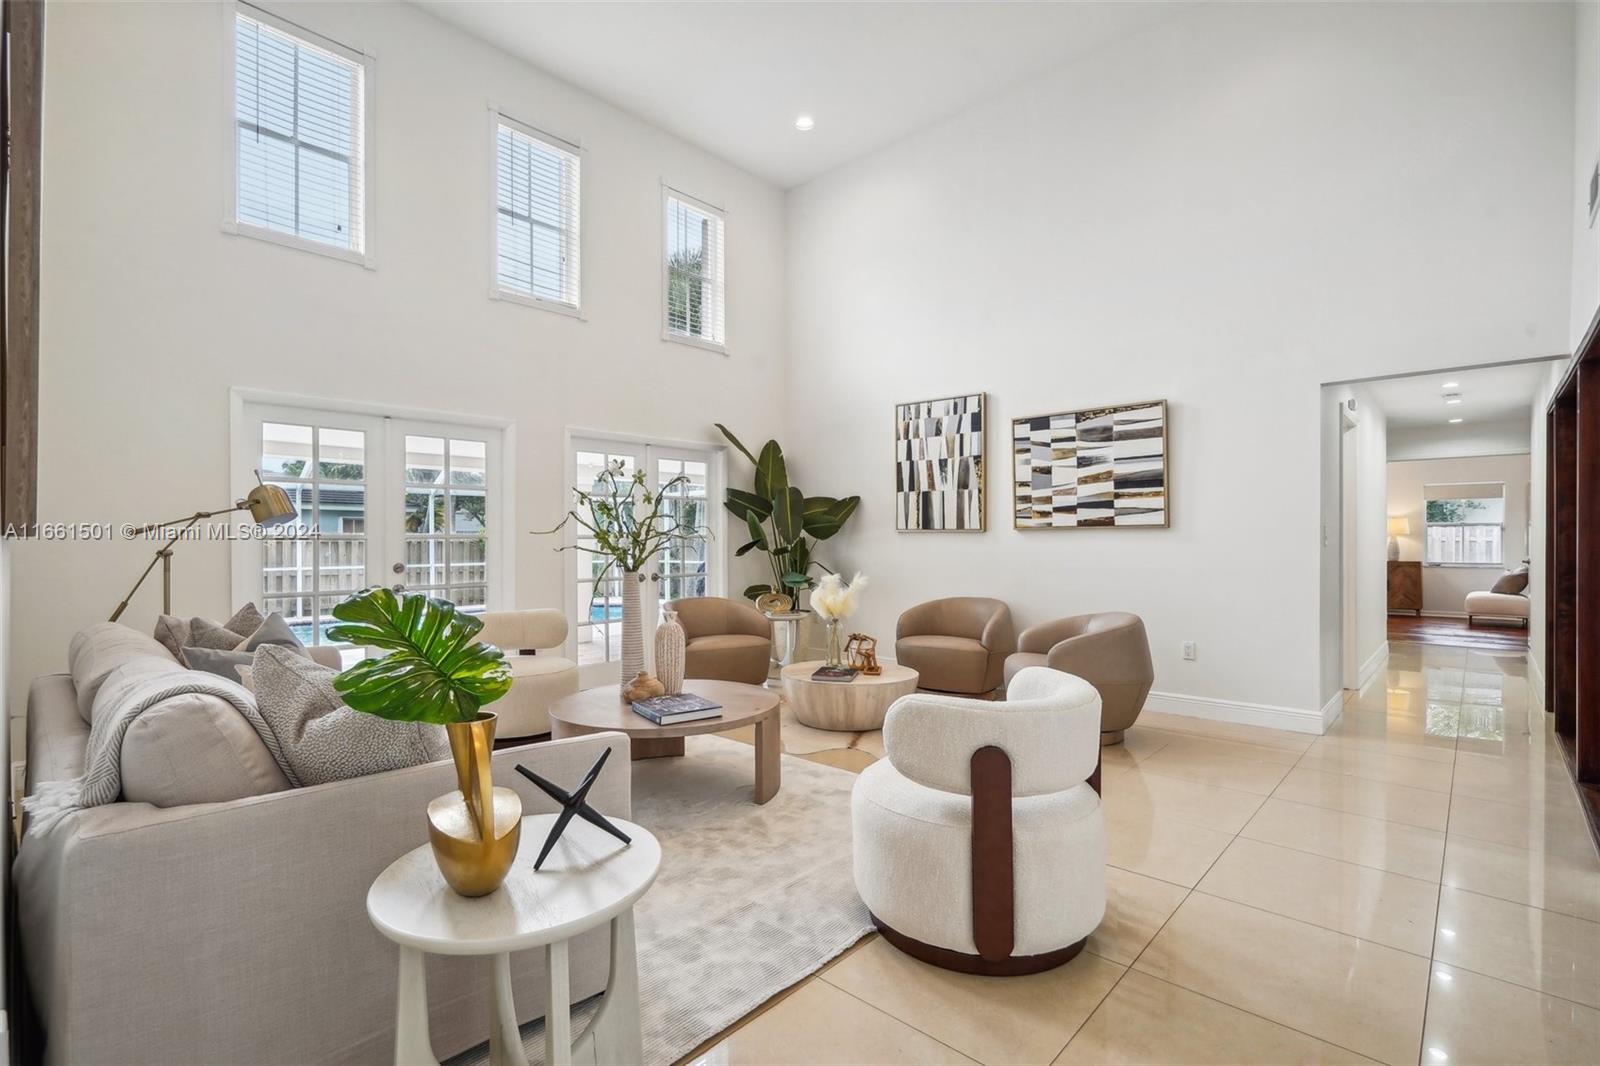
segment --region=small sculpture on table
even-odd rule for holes
[[[846,658],[849,666],[867,676],[878,676],[883,672],[876,658],[876,639],[858,632],[849,635],[846,647]]]
[[[630,838],[586,802],[586,797],[611,753],[611,748],[606,748],[573,792],[569,793],[521,764],[516,765],[515,769],[563,807],[548,835],[534,864],[537,872],[575,814],[591,824],[617,838],[625,844],[631,844]]]

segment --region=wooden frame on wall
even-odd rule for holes
[[[1019,530],[1096,528],[1171,528],[1168,404],[1165,399],[1021,417],[1012,420],[1012,450],[1013,528]],[[1089,457],[1108,468],[1094,473],[1095,483],[1111,490],[1092,494],[1097,497],[1088,508],[1082,507],[1083,459]],[[1093,441],[1088,457],[1078,436],[1080,427],[1103,420],[1108,424],[1094,427],[1094,435],[1107,434],[1103,440]],[[1144,440],[1156,443],[1154,448],[1123,456],[1119,467],[1116,444]]]
[[[895,410],[895,497],[896,529],[900,532],[983,532],[986,528],[986,393],[979,392],[897,404]]]
[[[43,41],[46,4],[0,0],[0,20],[5,38],[0,73],[0,112],[5,115],[8,152],[4,164],[4,224],[5,272],[4,322],[0,332],[0,485],[0,527],[20,532],[37,522],[37,470],[42,91]]]

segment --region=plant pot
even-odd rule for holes
[[[641,608],[640,604],[642,576],[636,572],[624,572],[621,581],[622,613],[622,644],[620,688],[626,688],[638,674],[645,669]]]
[[[481,712],[476,721],[445,724],[457,775],[459,790],[433,799],[428,806],[429,839],[437,865],[449,885],[459,894],[471,897],[487,895],[498,888],[508,873],[519,848],[522,807],[519,795],[511,789],[492,786],[491,763],[497,719],[493,713]]]

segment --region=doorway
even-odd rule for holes
[[[715,447],[594,433],[569,434],[566,465],[573,485],[590,487],[608,466],[615,466],[627,478],[642,470],[645,490],[652,494],[666,490],[666,510],[693,534],[664,548],[647,571],[640,602],[647,669],[653,664],[654,629],[662,617],[663,605],[679,598],[726,595],[726,553],[721,547],[721,508],[711,505],[722,497],[723,453]],[[622,575],[591,551],[595,540],[569,522],[567,532],[572,564],[566,586],[569,639],[568,656],[578,662],[582,688],[619,683],[622,651]]]
[[[501,528],[511,513],[503,459],[504,433],[500,426],[422,417],[399,417],[329,406],[245,399],[234,417],[233,482],[250,485],[256,478],[283,488],[297,508],[297,521],[233,543],[233,602],[255,601],[264,613],[280,612],[305,645],[327,644],[333,607],[354,592],[379,584],[447,600],[476,614],[510,603],[511,547]]]

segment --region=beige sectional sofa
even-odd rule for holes
[[[21,947],[31,992],[45,1030],[47,1063],[384,1063],[392,1057],[397,952],[367,922],[364,897],[373,878],[401,853],[426,842],[425,803],[454,787],[454,769],[447,761],[301,789],[253,775],[270,757],[250,729],[231,729],[238,712],[220,701],[189,693],[140,717],[156,744],[134,744],[135,728],[123,748],[124,787],[145,797],[71,812],[41,833],[26,827],[13,869]],[[167,651],[126,627],[103,624],[88,630],[72,655],[73,672],[36,678],[28,702],[26,790],[80,774],[94,706],[88,690],[115,668],[172,667]],[[557,782],[575,783],[606,747],[614,751],[588,798],[603,813],[627,818],[631,809],[628,741],[620,733],[595,735],[496,752],[494,781],[518,791],[529,814],[554,810],[553,803],[512,769],[520,761]],[[441,1058],[486,1040],[488,1030],[486,960],[428,958],[432,1043]],[[602,990],[606,971],[607,934],[602,929],[572,942],[571,979],[574,1002]],[[540,1017],[545,993],[542,953],[525,952],[512,959],[519,1020]],[[194,787],[212,790],[210,802],[172,802]],[[130,758],[148,765],[130,775]]]

